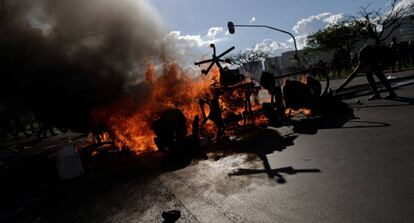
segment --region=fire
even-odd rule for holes
[[[295,110],[291,108],[286,108],[285,111],[285,115],[288,117],[292,117],[297,115],[302,114],[308,117],[312,116],[312,110],[307,108],[301,108],[297,110]]]
[[[138,154],[157,150],[154,140],[155,134],[152,127],[153,121],[160,117],[160,114],[168,109],[178,108],[183,112],[187,120],[188,132],[191,132],[192,124],[195,116],[199,116],[201,123],[209,114],[211,109],[207,103],[200,107],[200,99],[210,103],[214,96],[214,92],[219,88],[220,72],[218,68],[213,68],[208,76],[200,75],[197,79],[192,78],[175,63],[163,64],[161,71],[158,71],[153,64],[149,64],[146,69],[145,75],[146,79],[144,84],[148,90],[146,95],[141,95],[140,98],[126,97],[109,107],[98,109],[92,113],[96,123],[104,123],[108,136],[103,136],[106,138],[111,138],[113,143],[120,149],[126,148],[131,150]],[[252,115],[245,111],[248,104],[246,98],[253,98],[252,94],[242,88],[235,88],[231,90],[223,90],[218,99],[220,109],[223,119],[229,116],[231,120],[244,119],[235,125],[255,124],[258,125],[263,125],[266,121],[263,115],[253,119]],[[213,138],[217,130],[213,121],[209,120],[200,128],[200,133],[204,136]],[[261,106],[255,100],[251,100],[252,113],[257,114]],[[202,110],[203,108],[205,116],[202,116]],[[240,84],[249,84],[244,82]]]
[[[157,73],[154,65],[149,64],[146,70],[146,84],[148,88],[148,94],[143,98],[134,99],[131,97],[124,98],[115,104],[107,108],[97,110],[93,112],[93,116],[96,122],[100,123],[104,122],[107,127],[115,144],[119,148],[129,148],[138,154],[149,151],[156,151],[157,149],[153,140],[155,136],[152,127],[152,123],[164,110],[172,108],[178,108],[183,112],[187,119],[189,128],[191,128],[191,123],[196,115],[200,116],[200,108],[198,102],[198,98],[209,92],[211,81],[206,77],[200,76],[199,80],[194,80],[176,64],[171,63],[163,65],[162,71]],[[213,71],[213,78],[219,73]]]
[[[304,107],[296,110],[291,108],[286,108],[285,111],[285,116],[288,117],[292,117],[301,114],[306,115],[304,116],[309,117],[313,115],[312,110],[308,108],[304,108]],[[299,75],[298,80],[300,82],[306,85],[308,85],[308,76],[305,72],[304,74]]]

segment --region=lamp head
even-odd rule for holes
[[[234,34],[235,32],[235,30],[234,23],[230,21],[228,23],[228,30],[230,34]]]

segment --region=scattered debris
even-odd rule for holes
[[[79,155],[73,145],[69,145],[64,147],[55,153],[50,155],[49,157],[51,158],[55,158],[56,166],[58,172],[60,177],[62,180],[66,180],[74,178],[80,176],[84,174],[83,166],[80,159]]]
[[[177,221],[181,216],[181,212],[178,210],[169,210],[171,211],[166,211],[162,213],[162,217],[163,217],[165,221],[163,222],[170,223]]]

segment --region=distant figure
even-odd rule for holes
[[[37,133],[37,138],[45,138],[47,137],[47,133],[49,132],[51,137],[56,135],[56,133],[54,131],[54,126],[51,120],[48,118],[43,114],[37,114],[36,117],[37,121],[38,119],[39,126],[39,130]]]
[[[400,42],[399,47],[399,54],[400,56],[399,63],[401,62],[401,66],[400,63],[399,66],[400,70],[402,66],[407,67],[410,62],[410,46],[408,41],[402,41],[404,42]]]
[[[390,48],[386,46],[377,45],[375,46],[366,46],[360,50],[359,54],[359,58],[360,64],[364,70],[367,79],[374,94],[367,100],[373,100],[381,98],[376,85],[373,75],[375,74],[380,81],[388,91],[389,95],[385,98],[393,98],[397,96],[391,87],[383,72],[384,69],[389,66],[389,63],[392,62],[392,58],[389,58],[389,55],[393,53],[390,52]]]
[[[414,40],[410,40],[409,43],[409,52],[410,58],[409,63],[414,64]]]
[[[364,72],[372,90],[375,93],[367,100],[373,100],[381,98],[376,85],[373,75],[374,73],[388,91],[389,95],[385,98],[393,98],[397,96],[395,92],[392,89],[390,85],[383,72],[383,70],[393,64],[393,51],[391,47],[376,44],[378,45],[366,46],[361,49],[358,55],[359,62],[357,66],[354,70],[348,77],[335,91],[337,93],[341,91],[350,81],[354,79],[358,72]]]
[[[394,74],[395,70],[395,64],[398,60],[399,71],[401,71],[401,59],[400,50],[400,46],[397,41],[396,37],[392,37],[392,41],[391,42],[390,47],[392,51],[392,71]]]

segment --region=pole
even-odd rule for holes
[[[238,25],[234,24],[234,27],[255,27],[266,28],[281,32],[287,34],[292,37],[294,45],[295,51],[295,58],[298,62],[299,64],[299,60],[297,50],[297,45],[296,40],[293,34],[287,31],[275,28],[270,26],[264,25]]]

